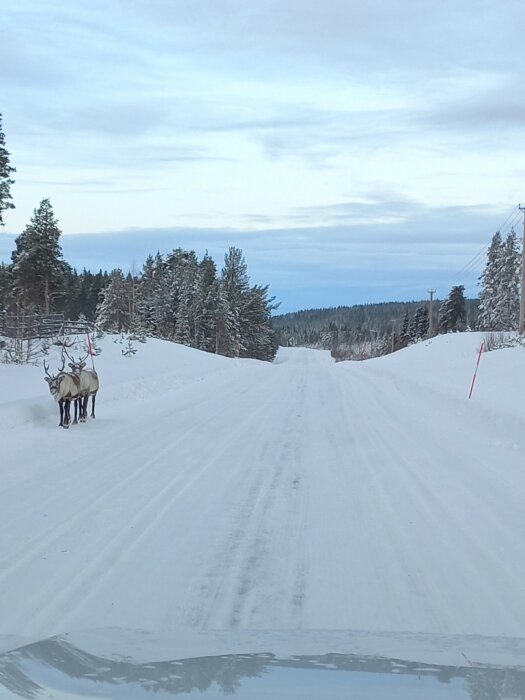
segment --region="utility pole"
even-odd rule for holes
[[[429,303],[429,325],[428,336],[433,338],[434,334],[434,327],[433,304],[433,295],[437,291],[433,289],[429,289],[428,292],[430,296]]]
[[[525,206],[518,205],[520,210],[524,212],[523,234],[522,255],[521,285],[520,304],[519,318],[518,331],[520,335],[524,335],[525,309]]]

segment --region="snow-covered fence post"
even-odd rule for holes
[[[469,397],[467,398],[471,399],[473,392],[476,379],[477,375],[478,368],[480,363],[481,356],[483,352],[484,348],[484,341],[482,341],[481,344],[479,351],[476,365],[470,388]]]

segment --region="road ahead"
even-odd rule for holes
[[[65,431],[54,428],[51,407],[41,399],[23,404],[32,420],[3,430],[0,493],[0,633],[45,636],[70,630],[109,627],[157,629],[186,626],[198,629],[341,629],[525,636],[525,520],[523,455],[511,445],[496,445],[490,424],[467,414],[444,393],[423,391],[417,383],[403,382],[379,363],[332,363],[328,353],[300,349],[281,351],[275,365],[224,360],[214,371],[182,383],[166,371],[160,380],[118,384],[100,398],[97,421]],[[7,403],[4,412],[22,408]]]

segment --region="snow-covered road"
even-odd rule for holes
[[[4,396],[0,408],[1,454],[0,513],[0,633],[43,637],[67,631],[104,627],[286,630],[325,629],[525,636],[525,524],[524,413],[502,408],[479,388],[479,403],[466,402],[464,387],[455,393],[452,380],[460,370],[450,364],[446,353],[426,351],[431,360],[424,373],[418,366],[426,348],[371,362],[333,364],[328,353],[302,349],[281,350],[275,365],[215,357],[152,340],[131,360],[120,358],[111,343],[99,360],[102,381],[97,420],[66,431],[56,428],[56,412],[37,368],[26,368],[22,384],[33,381],[35,399]],[[487,387],[498,386],[496,352],[486,366]],[[12,392],[16,368],[4,367],[0,380]],[[475,347],[471,348],[461,368],[474,366]],[[515,349],[506,357],[513,362],[521,349]]]

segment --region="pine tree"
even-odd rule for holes
[[[11,176],[17,170],[10,165],[9,154],[5,147],[5,136],[2,130],[2,116],[0,113],[0,226],[4,226],[3,212],[9,209],[13,209],[12,197],[10,193],[10,189],[14,182]]]
[[[439,328],[442,333],[464,329],[466,317],[466,307],[464,295],[464,286],[460,285],[452,287],[447,299],[441,304],[439,316]]]
[[[34,213],[24,232],[15,241],[16,249],[12,254],[12,270],[14,286],[22,302],[26,308],[32,306],[48,313],[55,304],[54,297],[64,292],[65,278],[70,269],[63,260],[59,239],[61,234],[49,199],[44,199]]]
[[[488,250],[485,269],[480,278],[480,282],[478,327],[483,330],[496,330],[498,326],[498,322],[496,309],[499,281],[501,272],[503,253],[503,243],[501,234],[498,230],[494,235]]]

